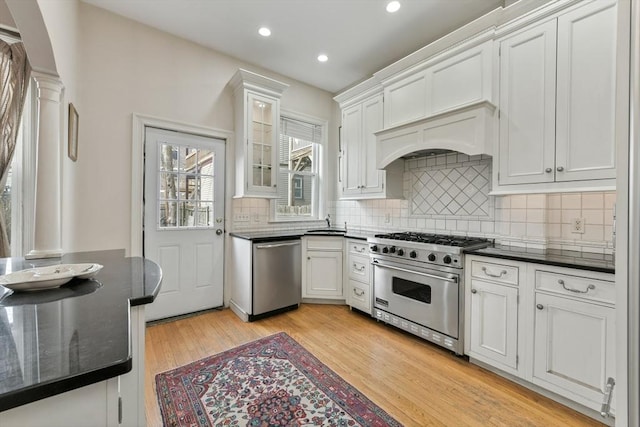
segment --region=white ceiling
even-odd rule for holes
[[[81,0],[240,59],[334,93],[369,77],[375,72],[413,52],[457,28],[504,4],[504,0],[401,0],[402,6],[398,12],[391,14],[385,11],[387,0]],[[260,26],[268,26],[273,32],[267,39],[258,35],[257,31]],[[327,53],[329,62],[319,63],[316,59],[319,53]]]

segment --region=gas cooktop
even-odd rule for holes
[[[414,232],[394,232],[396,233],[378,234],[368,239],[370,255],[374,257],[382,257],[388,259],[402,259],[406,262],[417,263],[423,263],[448,267],[463,268],[462,254],[466,250],[483,248],[491,245],[491,241],[483,238],[434,234]]]
[[[397,240],[412,242],[432,244],[446,246],[451,246],[465,248],[479,246],[481,247],[488,246],[489,242],[487,239],[461,236],[443,235],[413,232],[395,232],[397,233],[379,234],[375,235],[375,238]]]

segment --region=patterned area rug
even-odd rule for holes
[[[281,332],[157,375],[156,384],[158,399],[165,426],[260,426],[402,426],[398,422],[326,366],[285,333]]]

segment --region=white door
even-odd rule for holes
[[[225,144],[223,140],[147,127],[145,133],[144,256],[161,265],[163,276],[160,292],[155,301],[146,308],[147,320],[161,319],[223,305],[224,225],[224,170]]]
[[[536,293],[536,302],[533,382],[559,394],[567,396],[567,392],[571,394],[571,398],[593,409],[599,409],[604,395],[607,379],[615,376],[615,308],[538,293]]]
[[[615,162],[616,92],[616,76],[617,12],[616,1],[610,0],[604,1],[600,0],[558,17],[557,88],[557,115],[556,130],[557,134],[556,181],[567,181],[616,178]]]
[[[383,186],[385,173],[384,171],[377,169],[376,162],[377,142],[374,132],[381,130],[383,127],[383,95],[378,95],[362,103],[362,140],[361,151],[357,157],[362,165],[361,171],[364,181],[362,188],[362,193],[382,193],[384,190]]]
[[[343,162],[342,179],[342,196],[360,195],[361,191],[361,172],[359,167],[360,163],[362,132],[362,107],[360,103],[345,110],[342,116],[342,149],[344,158]]]
[[[511,368],[517,369],[517,358],[518,308],[517,303],[518,289],[484,282],[472,279],[471,286],[471,334],[470,350],[475,354],[481,355]]]
[[[499,158],[499,184],[519,184],[549,182],[554,182],[555,154],[556,27],[556,21],[552,20],[503,40],[500,44],[500,79]]]

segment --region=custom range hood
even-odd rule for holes
[[[439,113],[428,117],[375,132],[377,149],[376,165],[378,169],[383,169],[397,159],[453,151],[461,152],[470,155],[486,154],[493,155],[492,143],[494,139],[495,115],[496,106],[487,101],[481,101]]]

